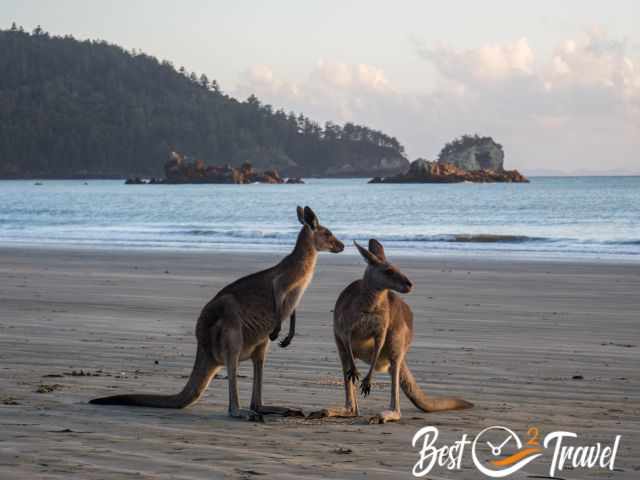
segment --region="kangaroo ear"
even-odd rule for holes
[[[368,247],[369,251],[375,255],[376,257],[382,261],[386,261],[386,257],[385,253],[384,248],[380,242],[375,239],[370,239],[369,242]]]
[[[302,207],[301,206],[297,206],[297,215],[299,222],[303,225],[305,224],[304,213],[304,211]]]
[[[354,240],[354,244],[362,256],[369,265],[376,265],[382,262],[377,258],[375,254],[372,253],[368,250],[361,246],[355,241]]]
[[[314,230],[318,227],[319,223],[317,217],[313,211],[310,207],[306,206],[304,209],[304,217],[305,223],[309,225]]]

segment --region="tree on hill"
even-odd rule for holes
[[[303,115],[276,110],[253,95],[242,102],[223,93],[216,80],[187,70],[139,51],[132,52],[100,40],[79,41],[70,36],[51,36],[38,26],[31,35],[13,23],[10,30],[0,30],[0,122],[0,177],[57,176],[104,176],[159,175],[168,152],[173,149],[203,160],[209,165],[231,163],[238,166],[250,158],[256,168],[288,168],[302,175],[323,175],[344,165],[369,165],[384,159],[404,159],[404,148],[395,138],[364,126],[349,123],[343,126],[328,123],[324,127]]]
[[[445,145],[441,150],[438,156],[438,160],[445,158],[456,152],[464,150],[472,146],[490,143],[494,143],[496,147],[501,149],[503,146],[495,142],[492,137],[479,136],[477,133],[473,135],[466,134],[447,143]]]

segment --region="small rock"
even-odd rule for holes
[[[334,449],[333,452],[339,454],[349,454],[353,453],[353,450],[349,448],[343,447],[338,447]]]
[[[261,472],[254,470],[250,470],[236,469],[237,472],[241,474],[243,474],[249,476],[251,475],[258,476],[266,475],[266,473]]]
[[[49,385],[46,384],[42,384],[37,388],[36,393],[42,393],[40,394],[46,393],[50,393],[56,390],[63,388],[63,386],[59,384],[55,384]]]

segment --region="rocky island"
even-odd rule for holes
[[[505,170],[503,165],[504,161],[504,152],[501,145],[497,143],[490,137],[482,137],[465,135],[445,145],[438,157],[438,161],[430,161],[420,158],[411,163],[408,172],[389,177],[375,177],[368,183],[456,183],[463,182],[488,183],[495,182],[526,183],[530,181],[516,170]]]
[[[145,180],[138,177],[127,179],[126,184],[194,184],[198,183],[215,184],[244,184],[259,183],[280,184],[284,183],[293,184],[304,184],[303,180],[298,177],[291,177],[285,181],[275,169],[266,170],[261,172],[254,170],[250,162],[246,162],[237,169],[228,164],[223,166],[215,165],[207,165],[202,159],[191,162],[184,156],[172,150],[164,166],[165,178]]]
[[[279,184],[284,183],[277,170],[266,170],[262,172],[255,171],[250,163],[246,162],[237,169],[229,165],[220,166],[216,165],[206,165],[203,160],[197,160],[194,162],[190,162],[177,152],[170,152],[170,158],[165,162],[164,169],[166,178],[165,183],[177,184],[186,183],[198,183],[239,184],[262,183]]]

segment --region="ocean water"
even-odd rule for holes
[[[531,184],[368,185],[365,179],[311,179],[304,185],[125,185],[120,181],[43,181],[39,186],[33,181],[0,181],[0,244],[103,248],[246,251],[285,250],[292,246],[299,228],[295,212],[296,205],[309,205],[316,211],[321,222],[346,243],[376,237],[394,254],[516,255],[567,258],[578,257],[640,259],[640,177],[533,177]]]

